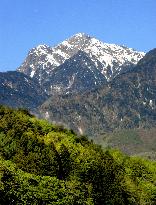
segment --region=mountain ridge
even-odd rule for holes
[[[104,43],[100,41],[95,38],[90,36],[83,33],[78,33],[60,43],[54,47],[50,47],[45,45],[40,45],[30,51],[28,55],[23,63],[17,70],[24,73],[33,78],[37,79],[40,85],[44,86],[49,79],[53,77],[53,72],[67,60],[69,60],[76,54],[80,51],[82,51],[88,54],[91,60],[92,60],[96,67],[101,73],[107,81],[110,81],[116,76],[123,70],[134,65],[143,57],[145,53],[136,51],[130,48],[113,44]],[[49,87],[44,87],[45,90],[50,90],[50,84]]]

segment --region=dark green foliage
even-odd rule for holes
[[[35,118],[25,110],[13,110],[9,108],[1,106],[0,109],[0,204],[9,205],[33,204],[72,205],[121,205],[146,205],[144,204],[154,205],[156,201],[156,163],[147,161],[136,157],[131,158],[126,156],[115,150],[110,150],[104,151],[100,146],[96,145],[92,142],[88,141],[87,137],[83,136],[78,137],[72,131],[68,130],[61,126],[52,125],[44,120],[39,120]]]
[[[31,117],[33,117],[32,113],[31,115],[28,109],[24,108],[18,108],[18,111],[22,113]]]

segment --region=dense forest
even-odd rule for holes
[[[103,149],[99,146],[88,140],[86,136],[77,136],[72,130],[68,130],[60,126],[53,125],[44,120],[40,120],[36,118],[24,109],[20,109],[14,110],[4,106],[0,106],[0,204],[13,205],[41,204],[45,205],[49,204],[56,205],[133,205],[156,205],[156,162],[147,160],[139,157],[130,157],[121,153],[120,151],[111,149]]]

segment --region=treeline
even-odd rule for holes
[[[0,204],[13,205],[29,204],[78,205],[93,205],[91,204],[100,205],[146,205],[144,204],[152,205],[156,204],[156,162],[134,157],[128,157],[116,150],[104,150],[99,146],[90,141],[84,136],[78,136],[71,130],[64,129],[63,127],[50,124],[44,120],[38,120],[26,110],[22,109],[14,110],[4,106],[0,106]]]

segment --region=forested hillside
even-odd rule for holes
[[[22,109],[14,110],[4,106],[0,106],[0,204],[12,205],[16,204],[28,204],[77,205],[75,204],[88,205],[146,205],[144,204],[152,205],[156,204],[156,162],[134,157],[129,157],[116,150],[104,150],[99,146],[90,141],[84,136],[78,136],[71,130],[64,129],[63,127],[50,124],[46,121],[37,119],[26,110]]]

